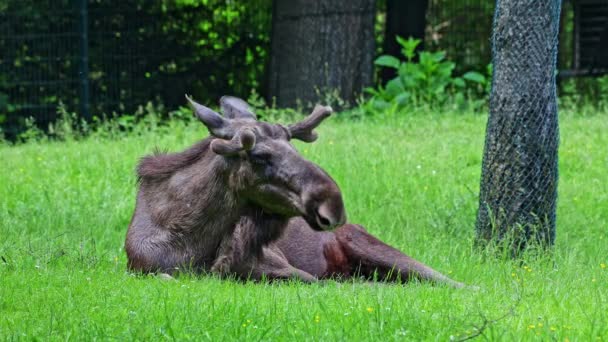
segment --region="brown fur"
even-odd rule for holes
[[[455,281],[404,254],[398,250],[386,244],[367,232],[362,226],[354,224],[346,224],[331,232],[322,232],[313,230],[305,221],[299,218],[294,218],[289,223],[283,235],[271,246],[285,256],[285,261],[296,269],[319,279],[331,278],[348,279],[356,276],[360,276],[370,280],[374,278],[382,280],[405,282],[412,279],[416,279],[438,283],[442,283],[455,287],[461,287],[465,285]]]
[[[145,179],[150,180],[161,180],[167,178],[180,169],[192,164],[204,156],[208,149],[211,139],[206,139],[199,142],[182,152],[169,154],[156,150],[154,154],[143,158],[140,162],[137,168],[137,175],[139,180]]]
[[[301,157],[288,141],[290,134],[286,127],[254,121],[250,113],[243,110],[241,104],[233,98],[221,103],[233,118],[229,120],[201,105],[194,103],[197,115],[209,129],[212,135],[182,152],[168,154],[158,153],[142,158],[137,168],[139,190],[134,213],[127,234],[125,245],[129,269],[136,271],[173,273],[177,270],[212,271],[223,273],[246,268],[240,265],[261,257],[264,246],[279,237],[291,217],[298,216],[305,217],[315,229],[328,229],[344,222],[345,218],[341,195],[335,182],[319,167]],[[213,135],[218,132],[219,138]]]
[[[464,286],[378,240],[359,225],[345,224],[345,213],[339,188],[327,173],[317,166],[303,159],[287,141],[292,137],[308,141],[316,140],[316,133],[312,131],[328,114],[329,108],[317,106],[309,118],[289,127],[257,122],[244,101],[229,97],[220,102],[229,120],[189,99],[197,115],[213,135],[180,153],[151,155],[143,158],[138,167],[139,189],[135,211],[128,230],[125,246],[129,270],[172,273],[177,270],[210,271],[222,274],[234,274],[242,278],[260,279],[266,277],[271,279],[295,277],[305,281],[335,277],[344,279],[355,276],[407,281],[412,278],[448,284],[455,287]],[[321,231],[338,227],[335,231]]]

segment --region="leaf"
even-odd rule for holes
[[[391,99],[395,97],[401,93],[405,91],[402,84],[400,78],[396,78],[386,83],[386,95],[387,93],[389,99]]]
[[[388,55],[383,55],[376,59],[374,62],[375,65],[393,68],[398,69],[401,63],[398,58]]]
[[[465,87],[465,80],[464,82],[463,78],[457,77],[453,79],[453,83],[456,87],[463,88]]]
[[[404,106],[410,102],[411,102],[411,94],[408,92],[404,92],[395,97],[395,102],[400,106]]]
[[[402,63],[398,73],[402,83],[407,88],[412,87],[419,86],[421,80],[423,80],[427,77],[421,68],[420,64],[412,63]]]
[[[380,92],[374,88],[372,87],[366,87],[365,89],[364,87],[364,92],[371,95],[375,96],[379,96],[380,94]]]
[[[485,84],[486,80],[485,75],[484,77],[481,73],[473,71],[470,71],[466,73],[461,77],[466,80],[481,84]]]
[[[434,61],[438,63],[444,60],[446,53],[442,51],[438,51],[438,52],[433,53],[432,52],[431,57]]]
[[[398,43],[402,46],[402,53],[406,58],[407,60],[411,62],[416,53],[416,49],[417,47],[421,42],[421,40],[410,37],[406,40],[401,37],[397,36],[396,39]]]
[[[448,78],[451,77],[453,71],[455,67],[455,63],[451,62],[443,62],[441,63],[440,63],[438,68],[438,72],[440,75]]]
[[[378,99],[374,99],[373,101],[372,99],[372,105],[373,109],[380,111],[385,111],[390,105],[389,103],[383,100]]]

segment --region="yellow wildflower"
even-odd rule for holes
[[[370,307],[367,307],[366,311],[367,309],[367,313],[368,311],[369,313],[373,312],[374,309]]]

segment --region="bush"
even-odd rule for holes
[[[421,40],[411,38],[405,39],[397,36],[397,40],[401,47],[405,62],[391,55],[382,55],[374,61],[377,66],[392,68],[397,71],[397,77],[387,82],[386,86],[380,86],[376,89],[370,87],[366,91],[372,95],[366,108],[374,111],[392,108],[399,109],[405,107],[426,104],[433,107],[442,107],[449,104],[461,107],[470,107],[470,103],[475,107],[479,107],[485,103],[485,98],[489,91],[490,82],[488,77],[480,72],[470,71],[459,77],[452,75],[456,64],[446,60],[444,51],[434,52],[424,51],[417,53],[416,49]],[[487,74],[491,74],[490,66]],[[484,101],[471,101],[480,99]]]

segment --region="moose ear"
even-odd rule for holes
[[[241,99],[236,97],[230,96],[223,96],[220,100],[220,106],[225,117],[231,119],[251,119],[256,120],[256,115],[252,112],[251,108],[248,103]]]
[[[239,152],[251,150],[255,146],[256,138],[255,134],[249,129],[242,129],[230,140],[215,139],[211,143],[211,148],[214,153],[221,155],[233,155]]]
[[[318,137],[317,133],[313,130],[324,120],[331,115],[332,111],[333,111],[331,107],[327,106],[316,105],[311,114],[303,120],[295,124],[289,126],[288,128],[291,138],[301,140],[307,142],[314,142]]]
[[[233,131],[229,121],[221,116],[220,114],[194,101],[190,96],[186,95],[186,98],[188,102],[190,107],[199,120],[206,126],[211,134],[216,137],[224,139],[230,139],[233,135]]]

